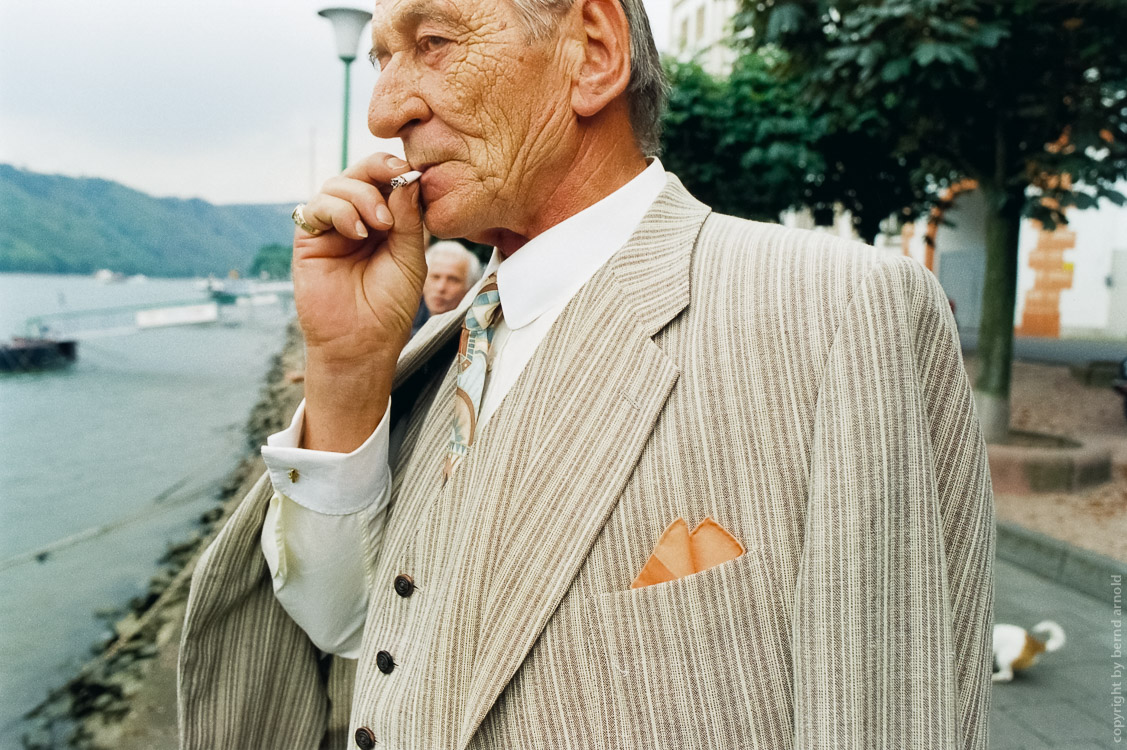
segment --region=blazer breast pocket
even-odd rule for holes
[[[603,701],[591,710],[598,713],[597,723],[603,734],[595,746],[630,748],[790,747],[792,739],[792,689],[789,628],[779,596],[764,573],[759,550],[749,549],[741,556],[696,574],[642,588],[598,595],[584,601],[593,667]]]

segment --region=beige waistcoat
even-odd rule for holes
[[[381,748],[986,748],[994,519],[986,460],[946,298],[935,279],[914,262],[825,236],[711,214],[672,178],[631,239],[570,302],[448,485],[440,481],[454,392],[450,344],[463,310],[433,318],[402,354],[393,405],[411,404],[385,524],[370,546],[376,569],[359,665],[321,656],[275,601],[257,540],[271,489],[266,477],[250,493],[199,564],[193,583],[180,660],[181,739],[184,749],[353,747],[357,729],[369,731]],[[691,526],[710,515],[744,543],[744,556],[684,579],[629,591],[663,529],[679,515]],[[417,590],[405,599],[391,585],[397,574],[411,575]],[[391,653],[396,667],[386,675],[374,665],[378,651]]]

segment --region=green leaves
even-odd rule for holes
[[[249,269],[249,275],[253,277],[266,276],[273,279],[289,279],[291,271],[292,248],[289,244],[273,243],[259,248]]]
[[[924,42],[916,47],[911,54],[911,58],[923,68],[935,62],[950,65],[958,65],[972,72],[976,72],[978,67],[974,57],[961,47],[954,44],[934,42]]]
[[[813,118],[823,121],[830,136],[819,144],[827,163],[842,165],[819,184],[837,185],[842,195],[853,195],[871,176],[854,160],[856,153],[888,165],[887,176],[905,184],[899,189],[917,212],[933,199],[934,187],[956,176],[992,182],[1000,191],[1036,185],[1042,175],[1071,175],[1070,185],[1086,185],[1092,195],[1115,194],[1115,182],[1127,173],[1127,2],[1109,0],[745,0],[736,27],[749,52],[769,42],[787,52],[778,72],[783,83],[797,87]],[[1088,199],[1059,184],[1047,194],[1064,205],[1089,205]],[[920,166],[909,172],[894,169],[899,161]],[[1040,195],[1033,193],[1025,212],[1032,213]]]
[[[812,117],[795,86],[780,82],[777,72],[783,56],[777,50],[767,49],[741,57],[728,78],[713,77],[695,63],[665,62],[672,87],[664,122],[663,163],[683,180],[692,193],[720,211],[749,218],[775,220],[781,211],[801,203],[809,176],[823,167],[815,144],[825,129],[822,120]]]
[[[911,59],[907,58],[897,58],[886,61],[881,70],[881,79],[886,82],[893,82],[905,77],[911,69]]]

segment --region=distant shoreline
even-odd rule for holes
[[[87,278],[92,278],[95,272],[57,271],[35,271],[15,270],[0,268],[0,274],[8,275],[33,276]],[[206,276],[192,275],[170,275],[148,274],[139,274],[148,278],[158,280],[183,280],[204,279],[209,278]]]

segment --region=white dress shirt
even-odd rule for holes
[[[275,491],[264,522],[261,545],[272,575],[274,592],[282,606],[322,651],[358,658],[373,572],[371,533],[390,497],[389,451],[395,447],[386,416],[366,442],[350,454],[314,451],[298,448],[303,426],[304,401],[287,429],[271,436],[261,451]],[[611,195],[535,237],[502,262],[496,250],[483,275],[496,271],[503,318],[495,330],[478,423],[480,429],[498,407],[567,303],[609,258],[624,245],[667,182],[661,162],[654,158],[645,170]]]

